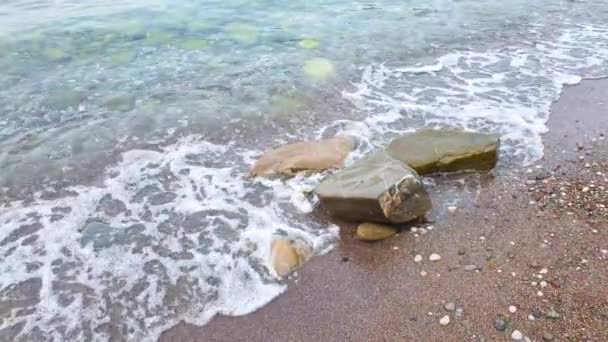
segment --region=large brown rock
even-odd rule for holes
[[[253,167],[250,173],[251,176],[267,176],[279,174],[286,175],[292,175],[300,171],[322,171],[328,169],[344,167],[344,161],[355,146],[353,137],[335,137],[317,142],[302,142],[285,145],[267,152],[260,157]]]
[[[356,221],[390,223],[402,223],[424,216],[427,210],[431,209],[431,201],[418,174],[408,166],[384,153],[380,152],[357,162],[351,166],[324,180],[314,191],[319,198],[323,206],[334,216],[351,221]]]
[[[498,159],[499,139],[498,135],[485,134],[456,130],[435,130],[425,129],[399,137],[392,141],[386,149],[386,153],[412,167],[421,175],[443,172],[474,171],[488,171],[494,168]]]

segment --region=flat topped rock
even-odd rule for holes
[[[351,137],[333,137],[335,138],[312,142],[302,142],[285,145],[267,152],[262,155],[255,164],[250,173],[251,176],[269,176],[278,174],[291,175],[300,171],[321,171],[333,168],[342,168],[345,160],[354,147],[354,139]]]
[[[399,137],[393,140],[386,149],[387,154],[409,165],[421,175],[443,172],[474,171],[490,171],[495,167],[498,160],[498,151],[500,143],[498,135],[476,133],[459,130],[435,130],[425,129]]]
[[[408,166],[384,153],[380,152],[361,160],[323,181],[314,191],[319,198],[322,204],[332,215],[346,220],[388,223],[403,223],[423,216],[431,207],[430,199],[417,173]]]

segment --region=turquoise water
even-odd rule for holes
[[[155,340],[161,331],[182,320],[204,325],[214,314],[243,315],[259,308],[287,289],[268,267],[271,240],[284,235],[322,254],[332,248],[338,228],[311,215],[317,201],[306,194],[322,177],[297,177],[290,181],[244,179],[258,153],[279,143],[344,134],[354,135],[359,141],[353,160],[387,143],[393,136],[421,127],[455,127],[502,134],[501,169],[528,164],[543,156],[542,138],[552,103],[567,84],[577,84],[582,78],[606,76],[608,68],[608,10],[602,1],[517,0],[505,1],[434,0],[420,1],[107,1],[7,1],[0,5],[0,258],[0,340]],[[447,203],[435,202],[438,213]]]

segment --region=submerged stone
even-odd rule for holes
[[[380,152],[362,160],[323,181],[314,191],[319,198],[322,204],[332,215],[346,220],[357,221],[365,221],[385,223],[401,223],[410,221],[424,216],[431,207],[431,201],[418,174],[408,166],[384,153]]]
[[[443,172],[474,171],[488,171],[494,168],[498,159],[499,138],[497,135],[477,133],[457,130],[436,130],[426,129],[413,133],[407,134],[392,141],[386,149],[387,154],[409,165],[421,175]]]
[[[66,88],[56,88],[58,89],[51,90],[47,98],[44,103],[45,106],[51,109],[58,110],[62,110],[70,108],[77,108],[81,102],[83,97],[81,93],[75,90],[70,89]]]
[[[44,51],[44,54],[48,60],[55,62],[62,61],[67,59],[67,56],[64,50],[57,48],[49,48]]]
[[[127,94],[120,94],[109,98],[105,104],[107,108],[113,111],[118,111],[125,112],[129,111],[133,109],[135,105],[135,97],[131,95]]]
[[[255,164],[250,173],[251,176],[267,176],[276,174],[291,175],[297,172],[304,171],[320,171],[332,168],[342,168],[345,160],[349,153],[354,147],[354,140],[350,137],[334,137],[334,138],[313,142],[302,142],[285,145],[273,150],[264,153]]]
[[[314,59],[307,60],[303,66],[303,70],[307,77],[314,81],[324,81],[331,77],[335,74],[335,69],[333,64],[330,60],[323,58],[312,58]]]
[[[190,38],[183,41],[178,45],[183,49],[188,50],[200,50],[206,48],[209,44],[207,40],[203,39],[194,38]]]
[[[374,241],[383,240],[391,237],[397,234],[397,229],[394,227],[386,225],[373,223],[361,223],[357,228],[356,236],[359,240],[366,241]]]
[[[227,26],[226,30],[229,36],[234,40],[242,44],[246,45],[250,45],[256,43],[258,34],[255,26],[243,23],[233,23]]]
[[[298,44],[300,47],[308,49],[314,49],[318,48],[320,44],[318,40],[314,39],[302,39]]]
[[[310,257],[312,253],[311,247],[297,245],[288,240],[283,239],[279,239],[272,242],[271,249],[271,263],[274,270],[278,276],[282,277],[287,275],[303,265]]]

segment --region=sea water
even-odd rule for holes
[[[285,291],[287,285],[269,267],[271,240],[283,236],[309,246],[317,255],[329,251],[338,237],[337,227],[312,215],[316,202],[310,191],[324,175],[281,180],[247,179],[248,170],[262,151],[282,143],[348,134],[357,137],[358,145],[349,162],[386,144],[394,136],[423,127],[447,127],[497,133],[502,136],[501,169],[530,164],[543,156],[542,138],[552,103],[566,86],[608,74],[608,7],[604,1],[517,0],[503,1],[444,0],[376,1],[180,0],[88,0],[84,1],[8,0],[0,4],[0,319],[0,341],[156,340],[161,332],[182,320],[205,325],[215,314],[242,315],[254,311]]]

